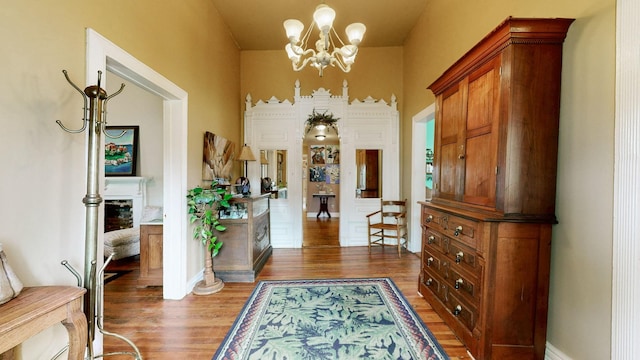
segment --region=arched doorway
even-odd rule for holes
[[[315,125],[311,124],[306,124],[302,146],[302,159],[303,215],[303,247],[339,247],[340,211],[339,205],[341,164],[340,163],[340,140],[337,127],[328,127],[324,124]]]

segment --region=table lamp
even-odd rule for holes
[[[248,161],[257,161],[251,149],[248,145],[244,144],[238,157],[237,160],[244,161],[245,165],[244,172],[244,176],[237,180],[236,183],[240,185],[240,192],[244,195],[248,195],[250,192],[250,185],[248,177]]]

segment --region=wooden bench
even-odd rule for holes
[[[87,320],[82,310],[83,296],[87,289],[70,286],[42,286],[40,287],[25,287],[19,296],[0,306],[0,355],[0,359],[13,359],[13,349],[32,336],[53,325],[60,322],[66,327],[69,337],[68,359],[75,360],[83,360],[87,342]]]

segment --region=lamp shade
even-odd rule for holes
[[[245,144],[242,148],[242,149],[239,156],[238,156],[237,160],[244,161],[255,161],[256,159],[251,149],[248,145]]]
[[[335,11],[331,8],[324,4],[320,4],[316,9],[313,15],[314,20],[320,30],[327,34],[331,28],[335,17]]]
[[[296,43],[300,40],[300,35],[304,27],[303,23],[301,21],[294,19],[289,19],[284,21],[283,25],[285,29],[287,37],[292,43]]]
[[[345,31],[349,40],[351,44],[355,45],[359,45],[366,31],[366,27],[364,24],[360,23],[352,23],[346,27]]]

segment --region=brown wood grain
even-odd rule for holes
[[[57,323],[61,323],[66,327],[69,337],[69,346],[68,359],[83,360],[87,337],[87,322],[81,308],[83,300],[83,294],[87,291],[83,288],[68,286],[41,286],[39,287],[27,287],[23,289],[19,296],[0,306],[0,354],[27,340],[28,338]],[[5,357],[0,356],[4,359],[12,359],[12,351]]]

